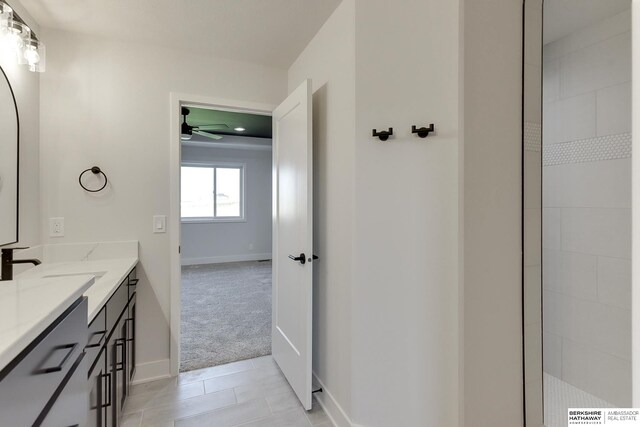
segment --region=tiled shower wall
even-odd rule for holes
[[[629,406],[631,402],[631,164],[631,11],[617,15],[544,46],[543,77],[543,306],[544,371],[617,406]]]

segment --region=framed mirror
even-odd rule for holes
[[[0,66],[0,246],[17,242],[18,238],[18,167],[19,145],[19,122],[18,111],[14,93],[5,71]]]

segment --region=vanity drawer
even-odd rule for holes
[[[137,287],[138,281],[137,274],[135,266],[134,268],[131,272],[128,277],[128,298],[130,299],[135,292]]]
[[[128,292],[127,279],[125,279],[108,301],[106,305],[106,325],[107,335],[110,335],[120,316],[126,308],[128,299]]]
[[[93,369],[95,363],[99,356],[100,352],[106,341],[107,334],[106,323],[106,309],[104,306],[90,324],[88,330],[88,341],[85,347],[86,357],[89,370]]]
[[[42,413],[38,420],[34,425],[39,427],[86,426],[88,417],[89,398],[88,385],[85,372],[87,372],[86,358],[86,354],[80,354],[76,360],[60,388],[56,392],[49,402],[50,406],[47,411]]]
[[[76,362],[82,353],[87,341],[87,298],[80,299],[62,315],[26,349],[1,373],[0,384],[0,426],[31,426],[41,413],[47,409],[47,404],[65,379],[73,366],[77,369]]]

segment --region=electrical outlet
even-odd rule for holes
[[[55,218],[50,218],[49,221],[49,231],[50,229],[49,236],[52,237],[63,237],[64,235],[64,218],[62,217],[57,217]]]

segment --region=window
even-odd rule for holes
[[[225,221],[244,220],[244,166],[240,165],[183,164],[181,168],[181,216],[183,221]]]

